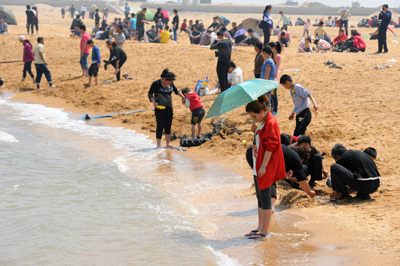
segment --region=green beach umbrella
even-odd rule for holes
[[[211,107],[206,116],[206,118],[217,117],[228,112],[246,104],[255,100],[260,96],[266,93],[271,91],[280,86],[278,82],[269,80],[261,79],[252,79],[234,86],[223,92],[217,97]]]
[[[145,14],[145,19],[148,21],[152,21],[154,19],[154,15],[155,15],[151,10],[147,10]],[[143,11],[139,10],[136,14],[136,16]]]

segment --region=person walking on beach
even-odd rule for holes
[[[113,42],[109,40],[106,43],[107,47],[110,51],[110,56],[108,61],[106,62],[105,69],[107,68],[107,64],[111,64],[115,69],[114,73],[116,76],[117,81],[120,81],[121,71],[122,65],[126,62],[127,58],[127,57],[126,53],[121,49],[123,48],[118,47],[116,42]]]
[[[36,74],[36,78],[35,82],[37,86],[37,89],[41,89],[40,84],[41,79],[43,74],[44,74],[50,86],[50,88],[55,88],[55,86],[52,81],[51,73],[48,68],[47,66],[47,62],[45,57],[44,46],[44,41],[43,37],[40,37],[37,39],[38,45],[35,46],[34,50],[35,60]]]
[[[38,13],[39,13],[36,6],[34,6],[33,5],[32,10],[35,16],[34,17],[34,21],[33,19],[35,30],[36,28],[36,36],[38,36],[38,32],[39,28],[38,23],[39,25],[38,18]]]
[[[31,30],[31,35],[33,35],[34,31],[34,24],[35,14],[33,10],[31,9],[30,5],[28,5],[25,7],[28,9],[24,12],[26,12],[27,20],[27,25],[26,23],[27,31],[28,36],[29,34],[29,30]]]
[[[269,112],[268,107],[263,104],[268,101],[265,95],[254,101],[246,105],[246,111],[252,119],[260,123],[255,132],[255,145],[253,145],[253,162],[254,180],[256,188],[256,193],[258,201],[258,211],[259,223],[257,228],[244,236],[250,239],[259,239],[273,236],[269,229],[272,213],[271,186],[276,182],[286,177],[285,166],[281,143],[280,132],[279,125],[275,117]]]
[[[129,15],[131,10],[130,5],[129,7],[128,3],[125,3],[125,18],[128,19],[129,19]]]
[[[342,6],[341,10],[337,13],[341,15],[340,20],[339,28],[345,28],[346,34],[348,37],[348,28],[349,24],[350,12],[346,7],[347,6]]]
[[[264,10],[263,15],[263,19],[265,26],[263,27],[264,39],[264,45],[267,45],[270,41],[270,37],[273,30],[273,22],[272,18],[270,14],[272,7],[271,5],[267,5]]]
[[[85,19],[85,15],[87,11],[86,5],[84,4],[81,8],[81,13],[82,19]]]
[[[310,124],[312,116],[309,108],[310,102],[309,100],[310,98],[314,106],[314,110],[317,111],[318,107],[315,100],[310,91],[307,90],[299,84],[295,84],[290,76],[285,73],[280,79],[280,84],[285,88],[289,90],[295,106],[293,111],[289,117],[289,120],[293,120],[296,114],[296,127],[294,131],[294,136],[304,135],[306,131],[308,125]]]
[[[31,65],[35,58],[32,50],[32,46],[30,42],[22,35],[20,37],[19,35],[19,40],[22,44],[24,46],[23,57],[24,66],[23,71],[23,76],[21,82],[25,82],[24,81],[27,75],[27,73],[31,76],[33,84],[34,83],[35,83],[34,75],[31,70]]]
[[[348,187],[349,187],[353,190],[357,191],[357,198],[365,200],[370,198],[370,194],[376,192],[380,185],[381,177],[376,165],[369,155],[364,152],[356,150],[347,150],[346,147],[339,143],[338,143],[332,148],[331,155],[336,163],[331,166],[331,175],[332,187],[335,193],[335,197],[331,200],[341,201],[342,200],[348,200],[352,198],[349,194]]]
[[[388,52],[387,43],[387,30],[391,20],[392,16],[392,14],[387,4],[385,4],[380,11],[379,17],[378,17],[381,22],[380,23],[378,30],[378,49],[377,53],[386,53]]]
[[[155,110],[155,114],[157,126],[156,131],[157,147],[161,147],[161,141],[163,133],[165,134],[166,146],[168,148],[174,148],[170,145],[171,133],[171,129],[173,117],[172,92],[181,97],[183,102],[185,100],[185,96],[177,89],[173,83],[176,77],[174,73],[169,71],[168,69],[164,69],[161,75],[161,79],[157,80],[153,82],[148,93],[148,97],[151,103],[153,103]]]
[[[228,74],[231,61],[232,43],[232,42],[228,40],[224,37],[224,33],[218,30],[217,35],[217,40],[214,41],[210,48],[212,50],[219,50],[215,53],[218,58],[217,69],[217,73],[220,85],[221,91],[221,92],[225,91],[228,87],[228,80],[227,76]]]
[[[65,12],[66,14],[65,7],[62,7],[61,9],[61,13],[63,20],[65,17]]]
[[[89,55],[90,49],[90,48],[87,44],[87,43],[91,38],[90,34],[87,32],[86,31],[86,26],[82,24],[79,27],[81,35],[80,50],[80,62],[82,70],[82,76],[84,77],[88,77],[88,66],[87,59]]]
[[[95,79],[95,86],[99,85],[98,84],[98,72],[101,64],[101,60],[99,48],[94,44],[93,40],[88,40],[87,44],[91,49],[92,47],[92,60],[91,65],[88,72],[89,76],[88,88],[89,87],[91,86],[91,83],[92,75]]]

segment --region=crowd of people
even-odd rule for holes
[[[231,23],[229,18],[219,15],[214,17],[210,26],[206,28],[200,21],[189,21],[189,26],[184,19],[178,34],[180,20],[177,9],[173,10],[172,30],[169,29],[169,18],[161,8],[156,11],[150,31],[144,32],[144,24],[151,23],[146,18],[146,7],[136,14],[130,12],[130,7],[126,5],[124,19],[115,19],[113,23],[107,25],[107,10],[103,9],[101,28],[99,11],[97,7],[89,9],[89,18],[94,18],[96,32],[90,35],[83,20],[87,11],[85,6],[78,15],[72,5],[69,11],[74,19],[71,26],[71,33],[80,37],[80,63],[83,77],[89,77],[88,87],[92,85],[92,77],[98,86],[98,73],[102,63],[100,52],[95,43],[96,39],[107,39],[106,45],[109,50],[109,60],[103,60],[105,71],[109,64],[113,66],[117,82],[121,79],[121,69],[126,62],[128,57],[123,48],[126,40],[146,40],[157,43],[167,43],[171,38],[176,41],[178,36],[183,32],[188,35],[192,43],[209,44],[218,60],[216,69],[221,92],[243,82],[243,71],[231,58],[232,46],[242,44],[253,45],[256,53],[254,61],[254,77],[279,82],[288,92],[292,98],[294,107],[287,119],[295,121],[293,134],[281,134],[276,117],[278,113],[278,94],[276,89],[246,105],[246,112],[254,121],[251,129],[254,133],[254,141],[247,152],[246,157],[253,171],[254,180],[258,204],[259,223],[257,228],[245,235],[252,240],[271,236],[269,227],[276,200],[276,182],[283,179],[295,188],[301,188],[311,199],[317,194],[312,190],[316,182],[328,177],[329,173],[324,164],[324,157],[311,142],[311,138],[305,133],[312,120],[311,102],[315,113],[319,108],[312,92],[295,82],[291,76],[278,73],[283,59],[281,55],[283,49],[290,44],[290,19],[280,11],[282,24],[280,41],[270,42],[270,36],[273,32],[274,24],[270,14],[273,6],[267,5],[263,13],[263,22],[260,26],[264,33],[263,43],[261,37],[250,29],[241,31],[241,26],[232,21],[232,29],[228,31],[226,27]],[[346,149],[342,144],[337,144],[332,148],[331,157],[337,162],[331,166],[329,184],[334,190],[333,201],[350,200],[348,187],[356,191],[359,199],[368,199],[380,186],[380,175],[374,161],[376,150],[370,148],[363,152]],[[176,74],[166,69],[161,73],[161,78],[153,82],[148,93],[148,98],[155,108],[157,146],[161,148],[161,141],[164,133],[167,147],[171,148],[171,129],[173,117],[172,93],[176,94],[191,111],[192,138],[201,138],[201,123],[206,114],[198,94],[186,88],[181,91],[174,85]],[[305,38],[303,44],[298,50],[302,52],[325,51],[333,48],[338,52],[348,50],[352,52],[365,51],[365,42],[357,30],[350,30],[351,37],[347,38],[347,22],[343,22],[351,16],[347,9],[342,9],[339,35],[331,41],[324,29],[324,22],[320,21],[315,32],[317,49],[313,48],[313,43],[310,37]],[[22,83],[28,75],[40,90],[41,77],[44,73],[50,88],[54,88],[51,73],[47,65],[43,37],[37,37],[37,44],[34,48],[28,39],[21,35],[19,40],[23,46],[23,59],[24,63]],[[387,5],[383,5],[379,18],[378,28],[379,44],[378,53],[388,51],[386,43],[386,31],[391,20],[391,14]],[[37,9],[27,6],[27,33],[34,34],[32,29],[38,30]],[[32,71],[32,61],[36,69],[36,79]],[[305,33],[309,34],[310,27],[304,27]],[[236,39],[247,33],[247,37]],[[90,67],[88,61],[91,52]],[[308,19],[304,25],[311,23]]]

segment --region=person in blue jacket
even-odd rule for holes
[[[390,23],[392,16],[392,14],[387,4],[384,4],[380,12],[379,17],[378,17],[381,22],[378,31],[378,49],[377,53],[382,53],[382,49],[384,54],[388,52],[387,43],[387,29]]]
[[[98,84],[98,71],[100,67],[101,61],[100,52],[98,47],[94,44],[93,40],[89,40],[88,39],[87,44],[91,49],[92,47],[92,62],[88,72],[89,74],[89,80],[88,84],[89,88],[91,85],[91,81],[93,75],[95,79],[95,86],[99,85]]]

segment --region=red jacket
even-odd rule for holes
[[[196,92],[191,92],[193,93],[189,93],[185,96],[190,100],[190,109],[192,112],[197,109],[203,107],[203,103],[202,105],[200,98]]]
[[[266,151],[273,152],[266,168],[266,172],[264,176],[258,176],[258,181],[259,189],[261,190],[269,188],[272,184],[286,177],[285,164],[281,145],[280,132],[279,126],[275,116],[268,112],[264,127],[257,132],[260,139],[260,144],[257,152],[256,161],[256,169],[258,174],[260,168]]]
[[[357,35],[353,37],[353,46],[354,46],[358,49],[366,48],[366,45],[364,40],[361,36]]]
[[[348,39],[346,38],[348,38],[346,34],[343,34],[341,38],[340,39],[340,35],[337,36],[333,41],[333,43],[340,43],[346,40]]]

